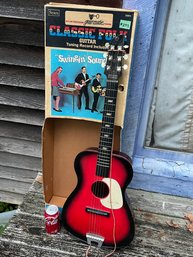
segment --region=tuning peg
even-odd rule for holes
[[[128,65],[125,64],[121,67],[125,70],[129,69],[128,68]]]
[[[128,55],[125,54],[123,57],[124,60],[127,60],[128,59]]]
[[[107,58],[107,53],[104,53],[103,56],[105,58]]]
[[[106,67],[107,70],[110,70],[110,66],[108,64]]]
[[[129,45],[124,45],[123,47],[124,49],[128,49],[129,47]]]

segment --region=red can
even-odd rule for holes
[[[45,215],[46,223],[45,221],[46,232],[50,234],[56,234],[60,229],[60,228],[59,211],[57,206],[55,205],[50,205],[46,207],[44,215]]]

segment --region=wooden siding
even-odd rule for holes
[[[29,1],[21,0],[16,0],[8,1],[0,0],[0,201],[10,202],[18,204],[22,202],[23,196],[28,190],[33,180],[41,169],[41,131],[44,119],[44,24],[43,20],[44,10],[44,4],[51,2],[47,0],[33,0]],[[79,4],[87,4],[117,7],[121,7],[122,0],[105,1],[85,0],[68,0],[66,1],[58,1]]]
[[[41,128],[44,118],[44,60],[43,37],[43,21],[31,21],[25,20],[25,17],[17,17],[16,8],[10,8],[10,3],[6,5],[3,1],[0,1],[0,34],[0,201],[10,202],[19,204],[22,200],[24,195],[28,190],[33,180],[41,169]]]

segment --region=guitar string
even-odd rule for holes
[[[111,145],[110,148],[111,152],[107,159],[109,163],[109,170],[110,186],[109,184],[110,207],[112,215],[113,221],[112,235],[113,239],[114,247],[113,253],[114,252],[116,248],[115,231],[115,217],[112,204],[112,163],[113,141],[114,131],[114,130],[111,132],[110,139],[109,137],[105,138],[105,142],[108,146]],[[114,112],[116,107],[116,101],[112,106],[107,104],[104,109],[104,114],[110,113],[112,115],[109,117],[106,115],[104,118],[105,123],[107,123],[111,122],[111,128],[113,123],[113,127],[114,129],[114,124],[115,114]],[[107,92],[107,101],[112,98],[112,97],[116,99],[117,93],[117,88],[116,90],[117,84],[110,82],[109,84],[109,88]],[[108,174],[102,174],[106,176]],[[106,131],[103,133],[106,134]],[[110,256],[109,254],[106,256]],[[101,136],[104,137],[104,135]],[[104,187],[103,190],[105,190]],[[114,90],[116,91],[111,91]],[[103,194],[104,196],[104,191]]]
[[[101,229],[101,220],[102,218],[97,217],[96,218],[97,214],[93,214],[92,216],[91,214],[91,228],[94,228],[93,229],[95,234],[101,234],[100,227]],[[99,166],[95,169],[102,175],[103,178],[105,175],[103,168],[104,167]],[[100,186],[97,186],[95,190],[96,190],[95,194],[99,196],[102,193],[103,196],[104,194],[101,189]],[[100,205],[96,203],[100,202],[95,198],[97,197],[94,197],[94,201],[92,205],[90,206],[96,206],[94,207],[100,210]],[[103,117],[103,122],[101,128],[101,135],[103,138],[104,129],[104,125],[106,122],[106,117]],[[101,157],[101,147],[102,143],[101,145],[100,143],[99,148],[100,149],[97,158],[97,162],[99,159],[98,157]],[[107,112],[110,110],[107,107],[109,106],[105,104],[105,111]],[[95,175],[95,180],[93,181],[97,181],[97,179]],[[93,232],[92,229],[89,230],[92,232]],[[106,98],[105,101],[107,101]]]
[[[116,226],[116,222],[114,213],[112,203],[112,194],[111,196],[112,188],[112,183],[110,179],[110,200],[111,209],[113,220],[113,228],[112,237],[113,235],[114,249],[108,254],[104,256],[106,257],[111,256],[116,250],[116,240],[115,236]],[[110,164],[111,164],[109,168],[110,170],[110,178],[112,177],[112,156],[113,140],[113,136],[114,132],[112,135],[112,138],[106,140],[110,143],[111,143],[111,157]],[[88,257],[89,252],[91,248],[91,245],[89,245],[86,251],[86,255],[84,256]],[[106,112],[112,111],[107,108],[103,111]],[[100,168],[100,172],[102,172],[102,167],[98,167]],[[103,129],[103,125],[102,123],[101,130],[102,131]],[[100,226],[96,226],[100,228],[102,226],[98,225]],[[107,174],[103,174],[103,178],[105,175]],[[115,104],[114,109],[116,106]],[[104,119],[103,122],[104,124]],[[108,108],[108,105],[107,106]],[[104,118],[105,120],[105,117]],[[100,145],[99,146],[100,148]],[[104,191],[104,188],[103,189]]]
[[[112,139],[110,140],[112,140],[111,151],[110,169],[110,203],[111,211],[113,219],[113,229],[112,234],[114,246],[114,249],[108,254],[104,256],[106,257],[111,256],[116,250],[116,221],[113,207],[112,196],[112,167],[113,163],[112,161],[113,157],[112,153],[113,153],[114,131],[113,129]],[[117,96],[118,86],[119,85],[115,84],[115,87],[117,87],[115,92],[114,93],[117,100]],[[114,124],[115,116],[115,112],[113,115],[113,122]],[[116,108],[116,102],[115,100],[114,107],[114,112]]]
[[[113,219],[113,230],[112,234],[114,243],[114,248],[113,252],[115,251],[116,247],[115,229],[116,229],[115,225],[116,225],[115,217],[113,209],[112,202],[111,188],[112,184],[111,180],[112,174],[110,176],[110,203]],[[97,164],[96,171],[99,170],[100,172],[100,174],[106,175],[107,174],[103,174],[104,170],[104,168],[102,172],[102,167],[98,166],[99,156],[102,154],[98,152],[97,161],[96,159]],[[113,138],[107,138],[107,142],[111,143],[111,152],[110,159],[111,157],[110,164],[111,166],[112,162],[112,158]],[[108,107],[110,106],[106,105],[105,105],[104,109],[104,113],[106,113],[110,111],[111,115],[110,114],[110,118],[112,114],[112,109],[109,110]],[[100,195],[100,185],[102,184],[97,184],[96,189],[97,192],[96,195]],[[103,114],[103,119],[102,123],[101,130],[104,134],[104,128],[102,127],[105,121],[105,117],[106,118]],[[98,234],[96,231],[96,228],[98,227],[100,229],[101,225],[97,226],[96,226],[97,219],[95,219],[94,224],[95,229],[95,233]],[[107,89],[107,95],[109,92],[109,96],[111,99],[111,92],[112,91],[108,92],[108,86]],[[99,150],[101,153],[101,137],[100,140]],[[115,85],[114,84],[110,82],[110,90],[112,89],[111,85]],[[113,111],[115,111],[116,106],[116,102],[115,102]],[[114,127],[114,123],[115,115],[113,115],[113,125]],[[107,101],[108,97],[105,96],[105,101]],[[105,189],[103,185],[102,191],[106,190]],[[117,95],[117,88],[116,90],[116,97]],[[96,218],[97,214],[96,214],[92,216],[95,216]],[[105,191],[101,194],[104,195]],[[110,256],[111,254],[110,255],[108,254],[107,256]],[[115,97],[115,95],[112,96]],[[93,198],[96,199],[96,197]],[[99,221],[101,220],[99,219],[98,219]],[[96,173],[95,176],[96,178]],[[111,170],[111,168],[109,169]],[[111,171],[109,172],[111,173]],[[107,159],[108,161],[108,158]],[[96,182],[96,179],[95,180]],[[99,233],[100,235],[100,232]],[[89,252],[89,249],[88,250]]]
[[[111,145],[109,150],[111,151],[110,154],[107,159],[110,174],[108,174],[110,179],[110,185],[109,189],[110,203],[111,210],[113,209],[112,202],[112,197],[111,192],[112,194],[111,181],[112,176],[111,171],[112,159],[113,141],[113,139],[114,131],[112,131],[110,139],[109,137],[105,138],[106,132],[103,128],[103,132],[102,137],[105,142],[107,146],[107,150],[109,147],[109,145]],[[110,104],[105,104],[104,111],[103,123],[109,123],[110,120],[113,125],[113,129],[114,127],[115,112],[114,114],[113,111],[115,111],[116,106],[116,102],[117,101],[113,102],[113,106],[109,105]],[[107,102],[113,98],[117,99],[116,98],[117,94],[116,85],[114,82],[113,84],[111,80],[110,82],[108,82],[107,92],[106,102]],[[112,213],[113,217],[113,230],[114,232],[115,223],[114,215]],[[107,174],[103,174],[103,178],[105,176],[106,178]],[[105,191],[105,189],[104,186],[102,190]],[[108,117],[108,112],[111,115],[109,116]],[[103,192],[102,194],[103,196],[105,192]],[[112,235],[114,239],[114,233]],[[102,159],[104,160],[104,156]],[[115,241],[114,244],[115,246]],[[103,141],[102,143],[104,143]]]
[[[101,219],[96,216],[98,215],[93,213],[93,214],[92,220],[95,220],[90,224],[93,224],[94,230],[94,232],[97,236],[97,234],[101,234],[100,231],[100,224],[97,224],[98,220],[101,221],[99,220]],[[95,180],[94,180],[95,182],[98,181],[97,175],[98,169],[100,172],[100,167],[98,165],[99,155],[99,151],[98,154],[96,158],[96,165],[95,176]],[[98,210],[100,210],[99,203],[99,199],[96,199],[98,198],[94,196],[93,195],[95,204],[93,206]],[[97,183],[96,185],[95,183],[96,187],[94,190],[95,190],[95,195],[97,196],[98,194],[98,197],[100,192],[100,188]],[[102,130],[102,125],[101,127],[101,132]],[[100,148],[100,145],[99,146]]]
[[[112,95],[110,93],[112,88],[112,84],[111,82],[109,83],[108,81],[107,87],[107,96],[105,100],[106,103],[105,104],[104,111],[102,131],[101,138],[102,138],[101,142],[100,142],[102,146],[104,145],[106,146],[108,150],[110,144],[111,144],[110,148],[111,152],[109,157],[109,153],[107,158],[104,157],[104,154],[101,153],[100,156],[102,160],[106,165],[107,162],[108,170],[110,170],[110,163],[112,152],[112,144],[113,130],[112,133],[111,138],[105,137],[106,133],[105,124],[108,124],[109,120],[107,115],[105,114],[109,113],[111,108],[110,107],[108,104],[108,101],[110,97],[108,95]],[[101,196],[105,196],[107,192],[105,192],[105,184],[101,184],[101,187],[103,187],[98,190],[101,191]],[[102,169],[101,173],[103,178],[107,176],[106,172],[106,168],[100,167],[100,171]],[[99,220],[99,227],[101,230],[101,224],[102,216]],[[101,233],[101,231],[98,232]],[[105,144],[104,142],[105,140]],[[110,194],[110,191],[109,192]]]

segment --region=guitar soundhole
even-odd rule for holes
[[[100,198],[104,198],[108,196],[109,192],[109,188],[107,184],[101,181],[99,181],[95,182],[92,186],[92,191],[95,196]]]

